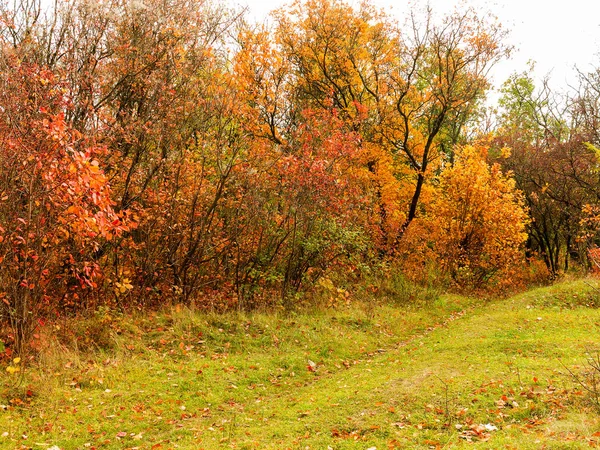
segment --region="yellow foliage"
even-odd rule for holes
[[[426,217],[411,224],[403,242],[405,252],[410,251],[412,261],[408,270],[418,275],[427,261],[435,260],[439,268],[458,285],[464,287],[481,287],[495,280],[508,281],[507,277],[513,277],[515,270],[524,260],[522,247],[527,237],[525,229],[529,219],[520,193],[516,190],[514,180],[502,173],[498,165],[489,165],[486,161],[487,148],[482,146],[466,146],[457,151],[455,163],[441,174],[435,194],[432,198]]]

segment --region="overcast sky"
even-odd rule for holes
[[[459,5],[470,5],[480,12],[497,16],[504,26],[511,31],[509,43],[517,47],[510,60],[498,64],[493,73],[495,84],[500,85],[512,72],[525,70],[527,61],[532,60],[536,61],[535,77],[542,78],[546,73],[551,73],[551,84],[556,88],[566,88],[568,84],[574,85],[576,81],[575,65],[585,72],[593,65],[600,66],[600,0],[430,0],[429,3],[435,13],[440,14],[451,11]],[[249,8],[250,16],[260,21],[272,10],[289,2],[285,0],[232,0],[238,4]],[[391,15],[402,19],[409,7],[407,1],[399,0],[371,0],[374,4],[387,10]],[[428,2],[416,0],[411,3],[422,7]]]

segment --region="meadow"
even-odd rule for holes
[[[598,358],[600,314],[596,307],[600,299],[597,280],[585,279],[534,289],[505,299],[477,299],[425,290],[410,301],[393,295],[326,308],[307,308],[293,312],[268,312],[216,314],[176,306],[154,313],[119,315],[107,309],[64,325],[69,331],[53,325],[36,360],[12,363],[1,376],[0,449],[19,449],[249,449],[253,448],[298,449],[479,448],[492,449],[589,448],[600,444],[598,373],[588,358]]]

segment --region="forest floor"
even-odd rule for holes
[[[82,332],[78,349],[61,338],[59,326],[35,362],[12,364],[20,372],[0,374],[0,449],[8,449],[282,449],[425,449],[448,448],[528,449],[588,448],[600,446],[600,385],[593,385],[600,377],[600,368],[594,369],[587,358],[597,357],[600,346],[600,297],[595,280],[585,279],[532,290],[506,299],[481,300],[452,295],[412,301],[410,305],[388,302],[350,305],[291,314],[262,313],[221,315],[193,312],[184,308],[136,316],[122,316],[105,310],[72,326]]]

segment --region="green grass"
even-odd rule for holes
[[[600,312],[595,309],[596,281],[582,280],[534,290],[508,299],[485,301],[444,294],[416,305],[354,304],[344,308],[285,314],[244,314],[212,315],[183,309],[136,317],[113,317],[106,311],[73,327],[84,337],[84,329],[92,329],[102,347],[94,349],[91,341],[81,338],[79,351],[57,340],[26,368],[21,385],[15,386],[17,375],[1,374],[0,448],[121,449],[221,449],[277,449],[498,448],[533,449],[588,448],[599,443],[600,419],[586,392],[572,380],[567,368],[579,375],[586,367],[586,351],[600,346]]]

